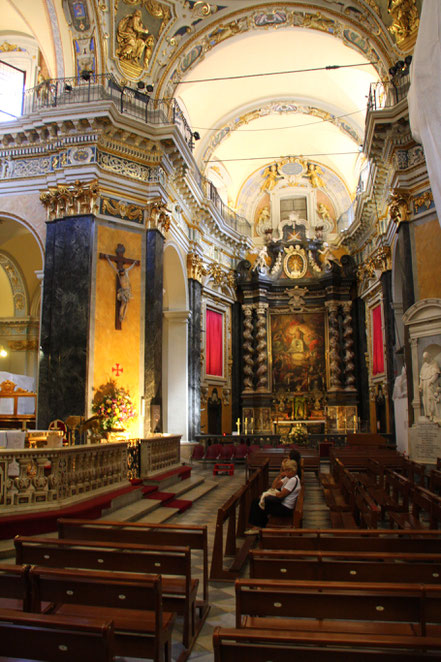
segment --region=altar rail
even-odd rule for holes
[[[13,512],[15,506],[39,509],[43,506],[54,506],[67,505],[74,496],[77,501],[80,495],[93,496],[105,492],[105,488],[116,488],[127,485],[127,443],[99,444],[51,449],[0,450],[0,511]]]

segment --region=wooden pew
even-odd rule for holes
[[[250,475],[254,471],[265,464],[268,459],[269,463],[269,472],[280,471],[281,461],[289,457],[290,447],[285,448],[278,448],[262,449],[248,455],[246,459],[246,476]],[[306,449],[302,448],[301,451],[303,472],[308,471],[314,471],[318,473],[320,464],[320,457],[318,451],[311,449]]]
[[[176,614],[163,611],[161,575],[144,575],[129,573],[59,569],[35,566],[29,571],[32,599],[32,612],[41,612],[43,603],[49,604],[45,611],[65,617],[101,617],[111,620],[114,626],[115,644],[116,655],[134,657],[151,658],[156,662],[171,662],[172,631]]]
[[[424,662],[428,660],[439,660],[441,653],[441,640],[434,637],[408,636],[384,636],[380,639],[374,635],[359,635],[340,633],[303,632],[298,630],[259,630],[216,627],[213,634],[214,662],[293,662],[354,662],[376,662],[380,660],[386,662],[402,662],[402,660],[411,660],[415,662]]]
[[[429,487],[430,491],[441,497],[441,471],[434,469],[430,471],[429,480]]]
[[[1,659],[34,660],[45,662],[71,662],[75,661],[88,662],[113,662],[115,655],[115,643],[112,623],[104,618],[66,617],[42,614],[21,613],[13,610],[0,609],[0,649]]]
[[[29,611],[30,607],[29,600],[29,594],[30,596],[28,577],[29,566],[2,563],[0,566],[0,608],[11,609],[15,609],[21,611]]]
[[[276,528],[280,528],[291,527],[300,528],[302,523],[305,492],[305,487],[303,482],[292,513],[292,518],[284,517],[277,517],[271,514],[268,519],[268,526]]]
[[[61,518],[57,521],[59,539],[90,540],[105,542],[115,542],[148,545],[164,545],[168,547],[179,547],[188,546],[191,551],[196,550],[202,553],[203,576],[202,585],[203,592],[202,599],[197,601],[197,606],[200,611],[200,621],[198,625],[199,630],[209,610],[208,567],[208,549],[207,526],[194,526],[132,522],[104,521],[99,521],[83,519],[67,519]]]
[[[253,499],[258,497],[262,492],[268,488],[268,479],[269,463],[267,459],[262,466],[256,470],[243,486],[238,490],[218,509],[215,530],[210,575],[210,580],[232,580],[239,576],[241,569],[246,561],[248,552],[254,541],[254,536],[246,536],[238,545],[238,538],[242,538],[247,525],[250,506]],[[228,568],[224,564],[224,556],[231,556],[235,558]],[[224,547],[224,525],[227,525],[227,533]]]
[[[250,551],[250,577],[254,579],[275,579],[341,582],[421,582],[429,584],[441,584],[441,554],[423,554],[373,552],[294,550],[274,550],[256,549]]]
[[[17,536],[14,540],[16,551],[16,564],[27,563],[49,567],[102,570],[123,571],[142,573],[160,573],[162,577],[162,586],[164,609],[183,615],[183,645],[187,649],[192,647],[195,637],[195,608],[198,580],[191,577],[191,553],[189,547],[182,547],[148,546],[115,542],[109,543],[90,541],[60,540],[45,538]]]
[[[372,449],[383,448],[387,446],[387,439],[380,434],[376,433],[347,433],[347,446],[352,447],[359,447],[363,448],[365,452],[369,449],[369,451]]]
[[[398,530],[375,529],[370,530],[324,529],[274,529],[266,528],[261,531],[260,538],[260,549],[291,550],[351,551],[366,552],[379,552],[394,553],[399,552],[415,554],[425,553],[434,554],[441,554],[441,530],[406,530],[405,534]]]
[[[441,521],[441,498],[428,490],[415,485],[411,492],[411,506],[409,512],[390,512],[389,516],[390,521],[392,528],[395,524],[398,528],[404,529],[413,528],[411,529],[424,528],[437,529]],[[425,521],[422,520],[425,515]]]
[[[440,608],[441,586],[409,584],[377,583],[318,582],[296,581],[240,580],[235,582],[236,602],[236,628],[289,630],[293,628],[306,631],[360,634],[414,636],[435,636],[441,638],[441,612]]]

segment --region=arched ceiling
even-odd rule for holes
[[[352,197],[355,193],[361,161],[359,151],[363,137],[367,98],[370,83],[379,79],[373,66],[357,52],[333,36],[316,30],[292,27],[287,29],[247,33],[230,39],[214,49],[183,78],[177,89],[177,96],[187,113],[192,129],[200,134],[201,140],[196,144],[195,155],[201,170],[205,171],[210,162],[220,161],[230,176],[228,199],[235,201],[245,181],[258,168],[286,156],[303,156],[328,167],[340,177]],[[294,71],[299,73],[242,78],[250,74]],[[199,82],[191,81],[240,76],[236,79]],[[339,64],[339,69],[324,69]]]

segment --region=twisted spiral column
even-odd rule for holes
[[[243,341],[242,345],[243,351],[243,361],[244,365],[243,370],[244,374],[243,385],[244,387],[243,392],[253,392],[253,369],[254,365],[253,356],[254,351],[252,342],[253,342],[252,305],[244,305],[242,308],[244,316],[243,331]]]
[[[330,387],[329,391],[341,390],[341,374],[339,350],[338,316],[338,306],[337,302],[332,301],[325,303],[328,309],[329,331],[329,357],[330,379]]]
[[[257,367],[256,371],[257,381],[257,391],[267,391],[268,387],[268,363],[267,340],[267,314],[268,304],[259,304],[257,307],[256,342],[256,352],[257,356],[256,361]]]
[[[351,309],[351,302],[345,302],[343,305],[343,309],[344,317],[343,322],[344,330],[343,334],[344,342],[344,353],[345,375],[345,391],[355,391],[355,365],[354,361],[355,355],[353,349],[354,344],[353,335]]]

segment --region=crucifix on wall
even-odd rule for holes
[[[126,314],[128,304],[133,295],[132,294],[129,273],[132,268],[140,264],[139,260],[135,260],[124,257],[125,249],[124,244],[118,244],[116,248],[115,255],[111,255],[102,253],[99,254],[100,259],[106,259],[113,270],[115,271],[116,277],[115,312],[115,330],[121,330],[121,326]]]

